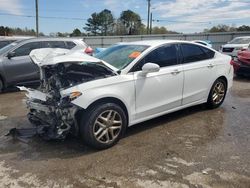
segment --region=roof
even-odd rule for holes
[[[36,38],[33,38],[25,40],[28,41],[79,41],[79,40],[83,41],[83,39],[75,38],[60,37],[40,37]]]
[[[240,36],[238,37],[234,37],[237,38],[250,38],[250,36]]]
[[[193,42],[181,40],[142,40],[144,41],[140,41],[126,42],[122,42],[117,44],[123,44],[138,45],[144,45],[153,46],[157,46],[169,43],[193,43]]]

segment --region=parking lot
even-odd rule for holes
[[[115,146],[109,149],[101,151],[96,151],[86,147],[78,139],[70,138],[62,142],[46,142],[37,137],[26,143],[16,141],[3,135],[12,127],[26,127],[31,126],[26,118],[26,108],[23,102],[24,92],[11,91],[0,95],[0,187],[226,187],[250,187],[250,88],[249,79],[241,79],[237,78],[223,105],[219,108],[214,110],[207,110],[201,105],[163,116],[129,128],[124,138]]]

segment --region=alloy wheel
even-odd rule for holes
[[[219,81],[219,82],[216,83],[213,89],[212,98],[212,99],[215,104],[219,104],[223,99],[225,95],[225,87],[223,83]]]
[[[109,143],[115,140],[119,135],[121,131],[122,127],[122,119],[120,115],[117,111],[113,110],[109,110],[102,112],[96,119],[93,128],[93,132],[95,137],[98,142],[105,143]]]

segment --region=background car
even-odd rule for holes
[[[100,150],[113,146],[121,138],[127,127],[171,112],[195,105],[206,103],[207,107],[212,108],[218,107],[222,104],[228,89],[232,86],[233,74],[233,68],[230,62],[232,57],[220,53],[210,48],[192,42],[164,40],[154,41],[146,41],[130,42],[117,44],[99,53],[94,57],[75,51],[68,52],[50,49],[40,49],[32,51],[30,55],[34,62],[40,66],[42,74],[42,83],[38,90],[21,89],[29,92],[27,103],[30,112],[28,117],[44,134],[51,139],[64,139],[70,133],[74,135],[81,135],[85,143]],[[51,58],[42,59],[41,54],[46,58],[49,53]],[[42,125],[46,125],[45,130]]]
[[[220,51],[225,54],[229,55],[233,57],[237,57],[238,52],[242,50],[243,49],[247,49],[250,44],[250,36],[247,36],[243,37],[237,37],[235,38],[231,41],[221,47]]]
[[[212,48],[212,42],[208,40],[194,40],[193,42],[201,44],[206,46]]]
[[[0,37],[0,49],[8,45],[9,44],[18,40],[29,39],[27,38],[31,38],[33,37],[29,37],[23,36],[25,37],[19,36],[12,36],[14,37],[10,36],[12,37],[6,36],[2,37]]]
[[[238,52],[238,56],[233,61],[234,71],[237,76],[248,76],[249,78],[250,74],[250,48],[246,49],[248,50],[243,50]]]
[[[0,39],[0,49],[15,41],[17,40],[14,39]]]
[[[42,48],[61,48],[68,49],[81,50],[88,53],[88,54],[92,54],[93,51],[91,47],[87,46],[87,45],[82,39],[66,38],[33,38],[31,39],[20,40],[3,47],[0,51],[0,92],[6,87],[20,84],[24,85],[30,83],[37,82],[39,79],[39,68],[33,63],[31,61],[29,54],[32,50]]]

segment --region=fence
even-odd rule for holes
[[[189,34],[171,34],[151,35],[141,35],[121,36],[93,36],[83,37],[83,40],[89,45],[93,47],[107,47],[113,44],[121,42],[137,41],[142,40],[172,39],[177,40],[208,40],[212,42],[213,46],[214,49],[218,50],[220,47],[222,45],[233,39],[234,37],[245,36],[250,36],[250,31],[248,32],[233,32],[213,33],[209,33]]]

